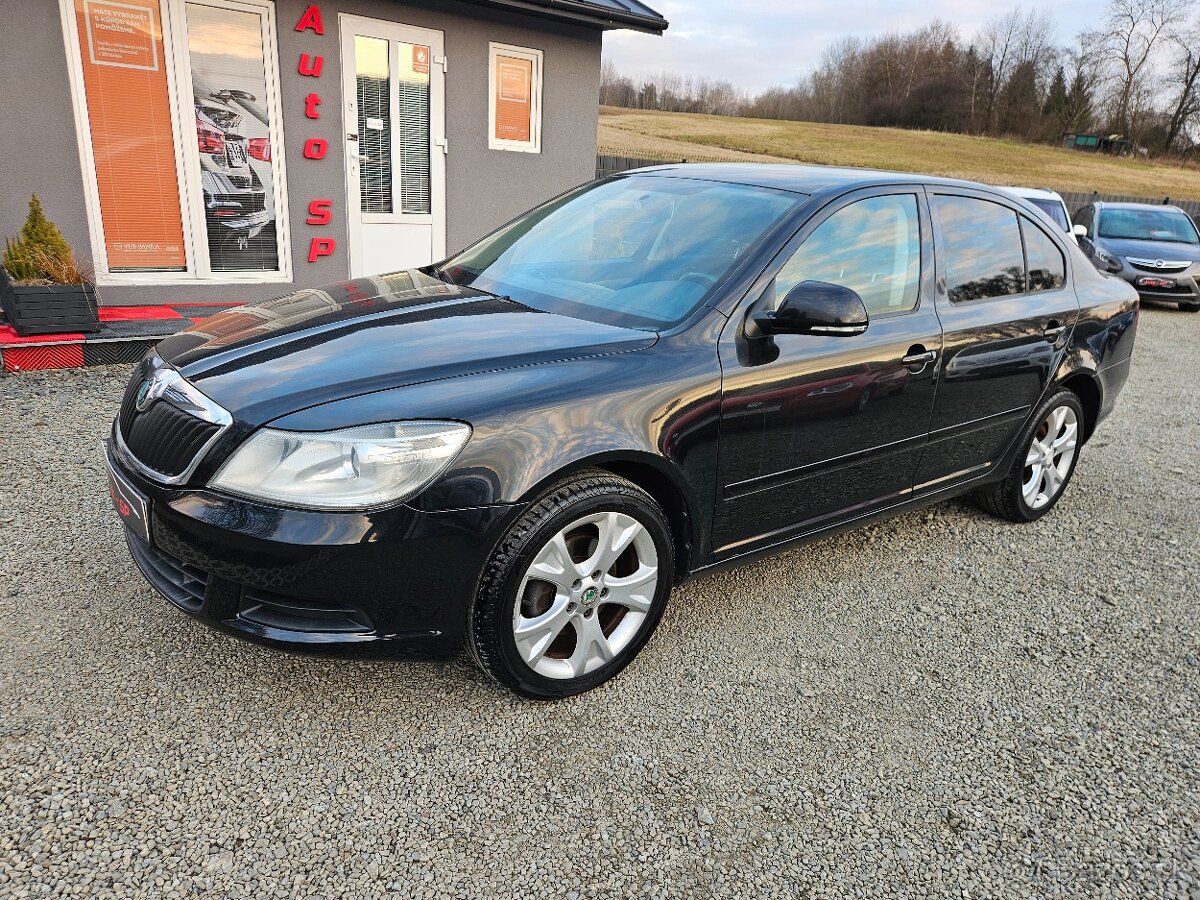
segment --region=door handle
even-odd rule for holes
[[[935,361],[938,355],[936,351],[924,351],[917,348],[911,348],[910,353],[902,358],[901,362],[906,365],[911,366],[923,366],[928,363]]]
[[[1049,341],[1053,343],[1066,331],[1066,327],[1053,320],[1043,329],[1043,336]]]

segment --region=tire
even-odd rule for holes
[[[1063,389],[1055,392],[1040,405],[1018,440],[1019,451],[1006,477],[1002,481],[978,490],[974,496],[982,508],[998,517],[1021,523],[1035,521],[1053,509],[1067,488],[1078,460],[1081,432],[1085,418],[1080,400],[1073,392]],[[1057,432],[1049,445],[1042,442],[1051,428]],[[1060,417],[1063,423],[1060,430],[1055,421]]]
[[[635,484],[606,472],[590,470],[550,487],[515,523],[491,555],[469,613],[467,646],[478,665],[493,679],[521,696],[536,699],[558,699],[589,691],[617,675],[641,650],[661,620],[673,582],[674,552],[670,526],[658,503]],[[612,537],[607,554],[600,555],[600,535]],[[624,550],[613,554],[613,542],[626,541]]]
[[[1192,303],[1186,304],[1182,303],[1178,305],[1180,310],[1190,312],[1200,312],[1200,303]]]

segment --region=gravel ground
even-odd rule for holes
[[[1132,379],[1115,413],[1085,450],[1068,494],[1053,514],[1032,526],[1007,525],[954,501],[681,588],[653,642],[615,684],[552,706],[518,701],[463,664],[363,663],[283,657],[211,632],[167,606],[137,576],[109,509],[97,447],[127,376],[127,367],[0,378],[3,482],[0,514],[0,896],[364,898],[377,896],[586,898],[675,896],[1149,898],[1200,900],[1200,555],[1200,401],[1191,376],[1200,366],[1200,316],[1153,309],[1144,312]]]

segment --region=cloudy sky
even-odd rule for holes
[[[663,38],[623,31],[608,32],[605,36],[605,54],[616,62],[619,72],[635,77],[667,70],[712,77],[724,77],[752,93],[774,84],[792,84],[799,74],[809,70],[829,43],[849,33],[863,36],[917,28],[938,17],[955,24],[964,38],[969,38],[984,22],[1012,7],[992,0],[842,0],[746,0],[644,0],[669,20],[670,26]],[[1095,21],[1100,0],[1059,0],[1052,8],[1060,41],[1067,42],[1078,31]]]

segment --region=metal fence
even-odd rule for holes
[[[1200,222],[1200,201],[1176,199],[1164,196],[1150,198],[1097,192],[1058,191],[1072,214],[1081,207],[1092,202],[1137,202],[1141,203],[1175,205],[1186,211],[1194,219]],[[602,154],[596,157],[596,178],[604,177],[637,168],[674,163],[701,162],[727,162],[731,160],[708,156],[698,156],[679,159],[653,159]],[[1054,189],[1043,185],[1035,185],[1044,189]]]

